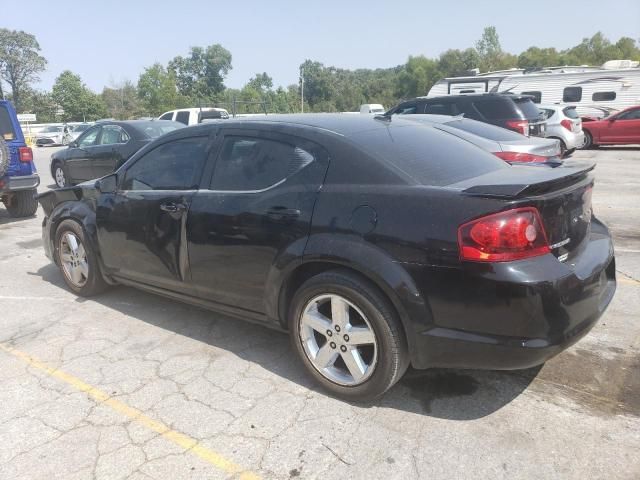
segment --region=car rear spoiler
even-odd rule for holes
[[[586,178],[595,167],[595,163],[582,164],[577,165],[566,162],[562,166],[554,168],[544,166],[522,165],[524,166],[515,165],[508,169],[502,169],[449,186],[461,189],[463,194],[482,197],[516,198],[528,195],[537,195],[562,188],[575,183],[582,179]]]

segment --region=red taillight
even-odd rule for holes
[[[494,152],[494,156],[495,155],[505,161],[510,162],[535,163],[541,163],[549,161],[549,157],[537,155],[521,152],[508,152],[502,151],[500,152]]]
[[[528,135],[528,125],[529,127],[528,121],[524,120],[510,120],[505,122],[507,128],[522,134],[524,135]]]
[[[573,124],[570,120],[566,119],[565,119],[560,122],[562,126],[566,129],[572,132]]]
[[[19,160],[22,162],[32,162],[33,160],[33,153],[31,148],[29,147],[19,147],[18,152],[19,150]]]
[[[542,222],[537,209],[532,207],[526,207],[506,211],[480,218],[464,224],[458,228],[458,240],[461,260],[485,262],[500,262],[516,260],[547,254],[550,250]]]

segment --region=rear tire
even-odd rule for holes
[[[367,281],[348,271],[334,270],[316,275],[305,282],[294,295],[289,312],[289,325],[292,345],[309,374],[325,389],[335,396],[352,401],[369,401],[383,394],[401,378],[410,363],[405,334],[394,308],[380,291]]]
[[[75,293],[84,297],[93,296],[107,289],[108,285],[103,279],[98,262],[97,255],[93,250],[91,244],[87,241],[83,228],[76,222],[72,220],[64,220],[56,230],[54,248],[54,258],[61,271],[66,284]]]
[[[6,206],[8,212],[11,217],[15,218],[32,217],[36,212],[38,207],[38,203],[35,197],[37,191],[34,189],[28,190],[17,191],[10,194],[11,197],[7,203]]]

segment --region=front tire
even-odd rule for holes
[[[37,192],[34,188],[30,190],[23,190],[12,193],[10,200],[7,202],[6,207],[8,212],[11,217],[15,218],[32,217],[36,212],[38,207],[38,203],[35,197]]]
[[[405,372],[409,363],[409,358],[405,335],[395,309],[374,285],[347,271],[333,270],[315,276],[306,281],[295,294],[290,308],[289,321],[292,345],[307,370],[316,382],[335,396],[354,401],[368,401],[380,396],[395,384]]]
[[[584,142],[581,148],[585,150],[593,147],[593,138],[589,131],[585,130],[584,131]]]
[[[65,282],[70,289],[78,295],[86,297],[98,294],[106,289],[107,285],[102,276],[96,254],[87,240],[83,229],[78,223],[72,220],[65,220],[58,227],[56,231],[54,250],[55,259],[63,275]]]

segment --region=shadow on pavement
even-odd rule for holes
[[[101,295],[87,299],[78,297],[77,302],[94,301],[128,316],[146,323],[205,343],[233,354],[246,361],[254,362],[275,375],[315,391],[325,392],[317,388],[289,346],[289,339],[287,335],[274,330],[127,287],[116,287]],[[541,367],[515,372],[434,369],[425,371],[409,370],[402,380],[379,400],[357,406],[391,408],[451,420],[470,420],[484,417],[498,410],[512,401],[524,391],[537,375]],[[36,275],[60,288],[66,288],[58,268],[51,263],[30,274]]]
[[[21,222],[31,221],[35,216],[26,217],[18,218],[14,218],[10,216],[2,203],[0,203],[0,226],[7,224],[17,224]]]

